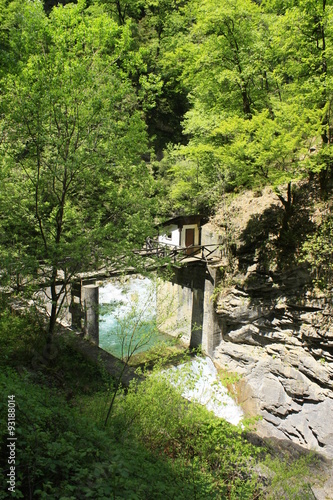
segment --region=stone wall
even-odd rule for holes
[[[70,285],[67,286],[64,292],[61,293],[63,286],[59,284],[56,288],[56,292],[60,295],[59,299],[59,303],[63,302],[62,303],[61,313],[57,319],[57,321],[66,327],[70,326],[72,321],[72,317],[70,311],[70,304],[71,300]],[[52,304],[51,297],[51,291],[50,287],[41,288],[34,296],[34,299],[40,310],[42,311],[49,317],[51,313],[51,308]]]

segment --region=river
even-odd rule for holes
[[[161,342],[172,343],[172,338],[159,332],[156,323],[156,283],[149,278],[134,276],[110,281],[102,285],[99,290],[100,315],[99,332],[99,346],[119,358],[127,357],[132,351],[136,353],[151,349],[155,345]]]
[[[135,276],[124,279],[113,280],[103,284],[99,291],[101,310],[101,318],[99,328],[99,346],[103,349],[118,357],[123,358],[133,351],[138,352],[149,349],[160,342],[174,342],[174,339],[169,336],[161,334],[156,327],[156,282],[147,278]],[[199,403],[205,406],[216,415],[235,425],[241,422],[243,415],[242,409],[237,405],[219,379],[217,371],[213,363],[209,357],[197,357],[186,363],[163,371],[169,382],[176,386],[180,386],[182,393],[185,398]]]

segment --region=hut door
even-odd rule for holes
[[[194,228],[190,228],[185,230],[185,246],[188,247],[194,245],[194,236],[195,232]],[[193,249],[189,249],[186,251],[187,255],[190,255],[193,251]]]

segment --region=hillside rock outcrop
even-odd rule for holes
[[[242,376],[238,388],[239,401],[248,414],[262,416],[256,427],[260,435],[288,439],[307,448],[321,452],[333,458],[333,305],[330,290],[323,293],[314,290],[308,269],[302,265],[291,267],[284,271],[263,265],[262,256],[257,250],[259,245],[252,232],[250,241],[244,237],[244,228],[249,222],[244,215],[242,223],[235,217],[235,225],[239,224],[233,257],[233,277],[222,281],[219,287],[220,291],[216,303],[216,310],[221,324],[222,340],[214,352],[214,360],[219,366]],[[262,235],[264,231],[266,241],[270,241],[270,230],[263,225],[258,232],[262,249]],[[279,213],[279,202],[274,199],[273,213]],[[269,222],[269,228],[277,227],[270,218],[266,217]],[[260,222],[263,218],[259,214],[255,219]],[[269,202],[264,207],[267,216]]]

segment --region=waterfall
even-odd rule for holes
[[[188,400],[196,402],[205,406],[208,410],[213,411],[215,415],[235,425],[241,422],[244,415],[242,410],[229,395],[227,390],[219,379],[217,370],[212,361],[209,357],[200,358],[196,357],[187,363],[168,369],[163,372],[169,382],[176,386],[181,388],[182,394]]]

